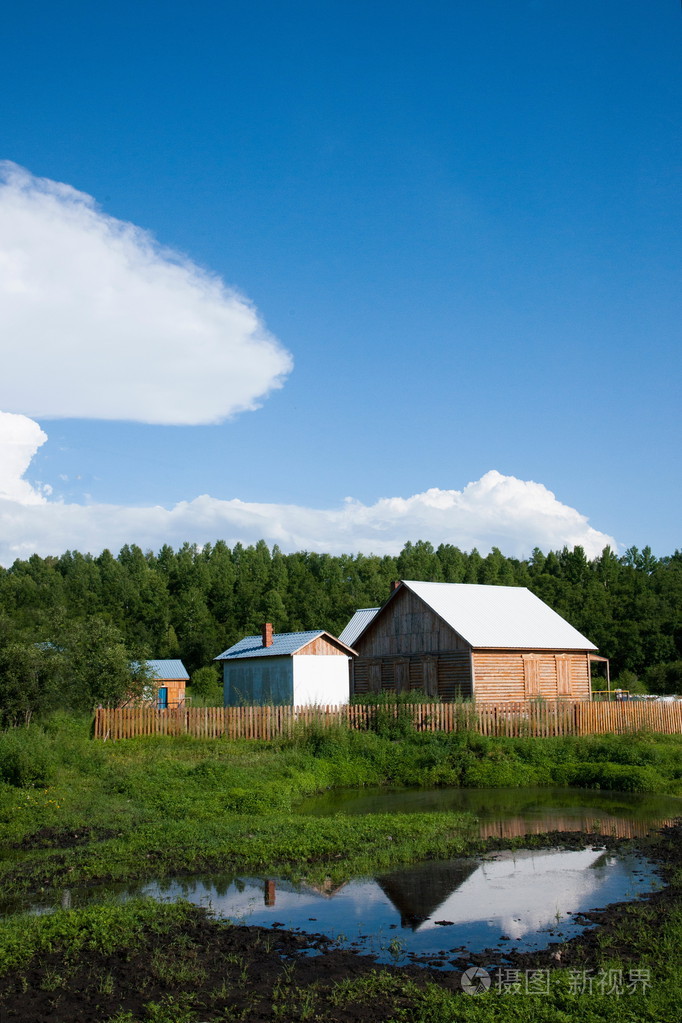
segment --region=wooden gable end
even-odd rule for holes
[[[324,635],[317,637],[296,652],[296,656],[301,655],[338,655],[348,657],[350,656],[349,652],[339,643],[335,642],[331,636]]]
[[[402,586],[395,595],[378,613],[362,636],[356,641],[355,648],[361,657],[411,656],[457,650],[468,651],[469,647],[462,637],[407,587]]]

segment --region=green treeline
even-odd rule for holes
[[[323,628],[338,636],[357,608],[376,606],[388,597],[391,580],[403,579],[526,586],[594,642],[602,655],[611,659],[612,677],[622,676],[632,685],[641,678],[659,692],[682,690],[682,550],[658,560],[649,549],[630,548],[621,558],[608,549],[590,562],[581,547],[544,554],[537,548],[527,561],[506,557],[496,548],[485,558],[475,549],[467,553],[449,544],[407,543],[399,556],[333,555],[304,552],[285,554],[261,541],[250,547],[219,542],[201,547],[185,544],[177,551],[166,545],[156,554],[127,544],[116,557],[107,550],[96,557],[69,551],[59,557],[32,556],[0,571],[0,711],[6,720],[58,707],[90,708],[94,702],[115,702],[128,684],[130,659],[181,657],[190,673],[208,664],[221,651],[268,620],[278,632]]]

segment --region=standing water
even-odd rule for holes
[[[491,950],[491,964],[504,963],[504,950],[531,951],[574,937],[587,926],[578,915],[611,903],[635,899],[661,885],[650,861],[627,850],[606,851],[596,843],[580,850],[514,850],[476,857],[424,862],[395,871],[350,879],[344,885],[296,883],[277,877],[215,876],[70,890],[29,904],[7,903],[0,908],[5,913],[26,909],[36,913],[113,898],[122,900],[145,895],[164,901],[186,900],[211,909],[220,918],[239,923],[293,929],[312,935],[325,935],[344,947],[372,955],[382,962],[424,961],[446,970],[467,955]],[[440,790],[337,792],[305,801],[298,809],[307,814],[467,811],[477,815],[479,835],[508,837],[550,831],[599,833],[625,837],[643,835],[681,815],[682,799],[562,789]]]
[[[624,838],[641,837],[682,815],[682,799],[677,797],[564,788],[472,789],[447,788],[390,790],[376,787],[362,790],[338,790],[308,798],[298,805],[299,812],[307,815],[326,816],[337,813],[352,814],[436,812],[470,812],[478,818],[477,833],[484,838],[495,836],[506,838],[557,831],[595,833]]]
[[[579,934],[585,925],[575,915],[614,902],[637,898],[661,884],[648,860],[630,853],[615,853],[592,847],[580,850],[551,850],[503,852],[488,856],[423,862],[400,870],[352,879],[342,885],[297,883],[274,877],[215,876],[189,879],[162,880],[125,886],[76,889],[27,905],[3,905],[4,912],[25,908],[37,913],[115,898],[122,901],[146,895],[162,901],[186,900],[211,910],[220,918],[244,924],[291,929],[334,939],[343,947],[375,955],[378,961],[398,963],[421,956],[446,969],[454,958],[496,947],[525,951],[541,949]]]

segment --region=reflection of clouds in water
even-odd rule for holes
[[[300,923],[305,911],[318,917],[319,922],[339,920],[339,927],[360,923],[369,930],[376,910],[392,909],[400,901],[412,903],[417,931],[435,928],[439,919],[447,919],[457,924],[486,923],[515,938],[546,927],[582,908],[587,897],[602,885],[604,870],[591,868],[604,856],[603,850],[586,849],[577,851],[545,851],[504,853],[495,859],[485,860],[443,899],[441,885],[437,902],[430,896],[428,872],[424,874],[419,888],[415,889],[412,874],[399,872],[391,876],[391,887],[383,890],[375,880],[353,881],[330,894],[278,881],[269,905],[263,882],[252,880],[233,883],[225,894],[217,894],[215,887],[201,882],[165,885],[164,898],[183,897],[196,904],[210,906],[217,915],[248,921],[256,914],[260,923],[288,917],[291,924]],[[144,894],[158,895],[161,886],[148,885]]]
[[[438,907],[438,918],[445,918],[458,924],[487,920],[511,937],[519,938],[530,931],[538,930],[556,922],[557,912],[563,917],[582,908],[585,898],[601,886],[603,878],[602,870],[588,870],[604,855],[602,850],[585,849],[578,851],[549,851],[508,853],[495,860],[487,860]],[[433,914],[419,930],[436,927]]]
[[[433,954],[464,945],[476,952],[495,945],[504,934],[528,947],[544,947],[551,938],[547,933],[560,926],[563,932],[578,933],[582,927],[569,921],[572,914],[612,902],[633,897],[649,883],[648,870],[636,857],[615,857],[595,848],[574,851],[549,850],[505,852],[487,860],[464,859],[424,863],[372,879],[356,879],[338,887],[298,885],[286,881],[250,878],[176,882],[146,885],[142,893],[166,899],[184,898],[213,910],[221,918],[258,926],[269,926],[276,922],[288,928],[359,941],[364,950],[381,954],[396,933],[406,951]],[[440,927],[438,921],[451,921],[452,927]]]
[[[196,905],[209,906],[219,916],[248,921],[254,914],[270,916],[272,920],[279,919],[278,914],[293,913],[297,920],[305,909],[333,917],[338,916],[338,909],[343,905],[344,914],[351,914],[359,922],[367,922],[368,910],[378,904],[389,906],[389,901],[374,880],[350,882],[337,890],[329,892],[314,889],[304,883],[299,886],[280,880],[275,882],[274,901],[266,902],[265,882],[250,879],[236,881],[220,895],[210,883],[172,883],[162,886],[155,883],[145,886],[141,894],[172,900],[184,898]]]

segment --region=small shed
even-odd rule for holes
[[[189,676],[181,660],[177,659],[156,659],[145,661],[149,677],[149,681],[145,688],[146,699],[160,709],[175,708],[184,704],[186,699],[186,685],[189,680]]]
[[[357,613],[341,635],[352,636],[357,656],[352,665],[351,692],[357,696],[370,692],[421,690],[447,701],[462,697],[491,702],[520,701],[541,697],[550,698],[591,699],[590,659],[597,647],[525,587],[404,581],[395,584],[387,602],[379,609],[367,609]],[[366,616],[363,624],[358,615]]]
[[[335,705],[347,703],[349,699],[349,662],[355,651],[324,630],[274,634],[271,623],[265,623],[261,634],[246,637],[216,657],[215,661],[223,663],[224,706],[275,705]]]

